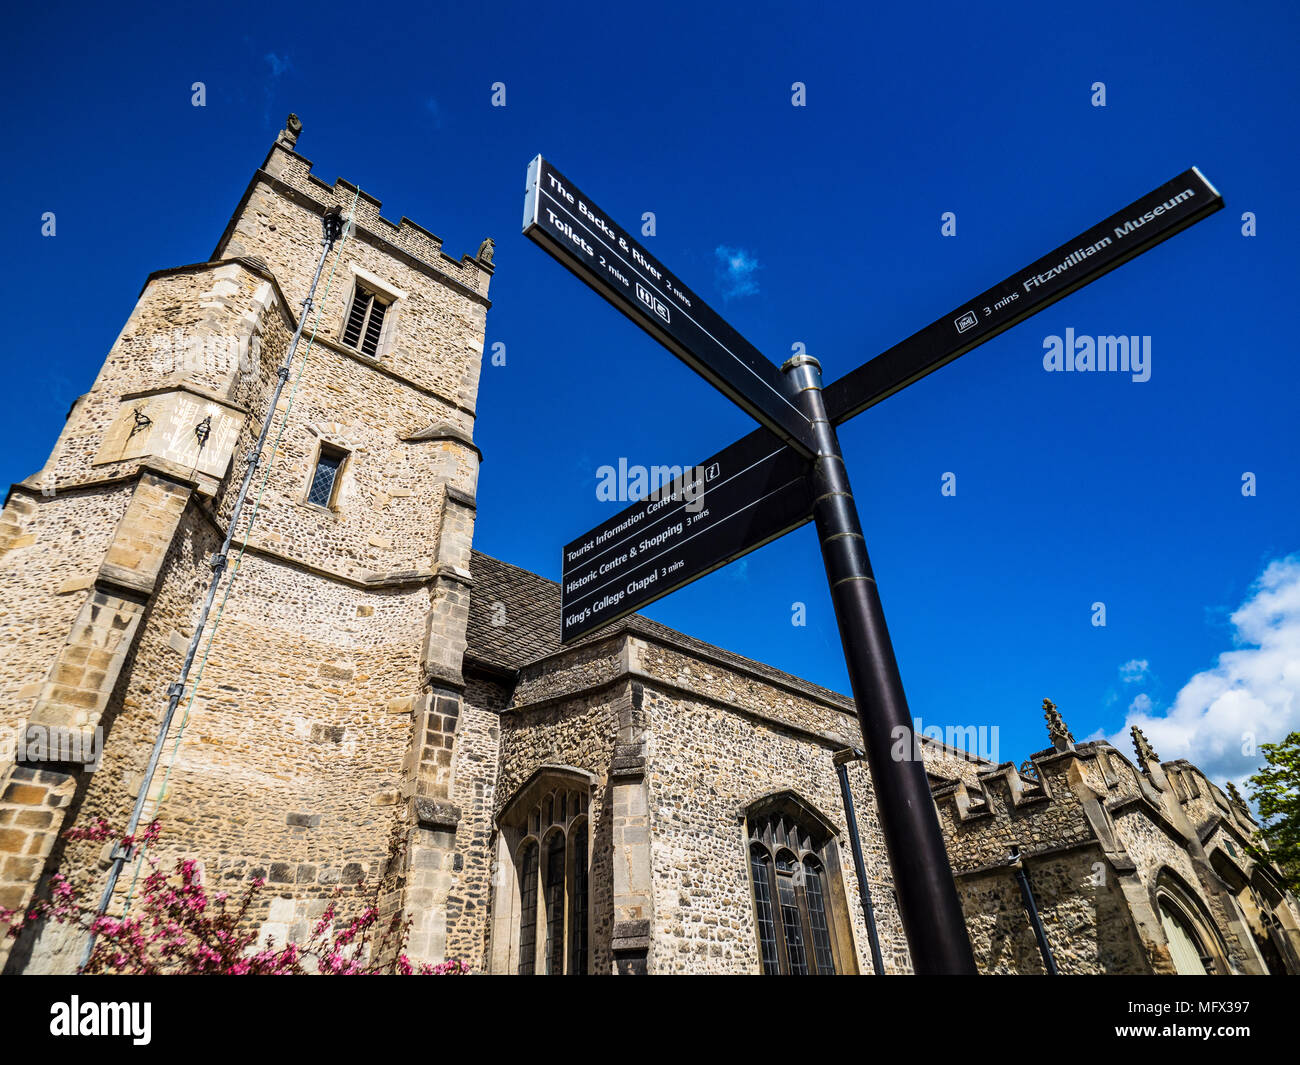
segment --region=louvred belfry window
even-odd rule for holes
[[[355,291],[343,333],[343,343],[368,355],[377,356],[388,305],[371,292],[358,285]]]

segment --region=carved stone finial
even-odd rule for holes
[[[1049,738],[1058,751],[1071,750],[1074,746],[1074,739],[1062,716],[1058,711],[1055,704],[1049,699],[1043,699],[1043,705],[1044,715],[1047,722]]]
[[[1159,765],[1160,759],[1139,727],[1135,726],[1130,727],[1138,762],[1143,763],[1151,763]]]
[[[1233,804],[1248,810],[1248,806],[1233,781],[1230,780],[1226,782],[1226,787],[1229,797]]]
[[[285,127],[278,136],[278,141],[291,150],[295,148],[297,140],[303,129],[303,125],[296,113],[291,113],[286,117]]]
[[[491,238],[486,238],[480,245],[477,255],[477,259],[485,265],[489,266],[493,265],[494,247],[496,242]]]

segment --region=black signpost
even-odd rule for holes
[[[1194,166],[1088,230],[826,387],[826,403],[831,420],[838,425],[1089,283],[1220,209],[1224,200]]]
[[[911,735],[911,720],[835,427],[1068,294],[1224,206],[1221,196],[1194,167],[824,389],[816,359],[797,355],[779,371],[539,155],[529,167],[524,232],[764,425],[564,548],[561,636],[565,643],[608,624],[807,522],[815,519],[914,970],[918,973],[975,973],[975,964],[923,765],[915,759],[892,760],[893,739]]]
[[[635,612],[643,606],[808,522],[813,512],[806,460],[766,431],[761,437],[751,434],[701,463],[643,501],[637,502],[564,548],[562,574],[562,639],[564,643]]]
[[[811,431],[806,418],[791,401],[780,371],[690,289],[539,155],[529,165],[523,232],[746,411],[805,456],[813,453]]]

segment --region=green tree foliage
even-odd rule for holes
[[[1248,781],[1259,811],[1261,822],[1261,833],[1269,848],[1267,852],[1251,847],[1252,856],[1259,860],[1269,861],[1282,872],[1287,888],[1294,891],[1300,890],[1300,731],[1293,731],[1279,743],[1262,744],[1261,749],[1267,764]]]

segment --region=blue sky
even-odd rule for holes
[[[820,7],[750,3],[731,11],[665,3],[618,12],[603,5],[422,5],[411,10],[316,4],[310,17],[232,2],[213,9],[28,5],[10,16],[3,67],[9,200],[1,275],[10,308],[0,480],[18,481],[41,467],[73,398],[87,390],[150,270],[205,259],[289,109],[303,117],[302,151],[327,182],[340,174],[438,234],[453,256],[498,241],[487,340],[506,344],[507,366],[484,368],[476,438],[484,452],[476,543],[481,549],[556,579],[561,547],[619,505],[596,500],[596,468],[606,463],[694,463],[748,431],[751,421],[519,235],[525,165],[540,150],[627,227],[654,210],[658,232],[646,244],[776,363],[802,341],[832,380],[1195,163],[1225,196],[1227,208],[845,425],[841,436],[913,713],[926,724],[999,726],[1001,758],[1018,760],[1046,744],[1039,703],[1051,696],[1080,738],[1142,720],[1162,757],[1190,756],[1217,774],[1240,776],[1256,760],[1239,750],[1243,731],[1269,741],[1300,724],[1300,565],[1284,561],[1300,548],[1295,401],[1297,12],[1286,4],[1089,5],[1068,13],[1042,5]],[[811,526],[648,608],[661,622],[844,691],[848,683]],[[1043,372],[1043,338],[1065,332],[1152,336],[1152,379]],[[44,211],[56,212],[57,236],[40,236]],[[793,82],[807,84],[807,107],[791,106]],[[957,214],[957,237],[940,236],[945,211]],[[940,495],[943,473],[957,473],[957,496]],[[193,82],[205,82],[207,106],[190,106]],[[491,107],[492,83],[506,83],[506,107]],[[1242,497],[1243,472],[1257,475],[1257,496]],[[793,603],[807,604],[807,626],[791,625]],[[1244,211],[1257,215],[1257,236],[1241,235]],[[1106,107],[1091,106],[1096,81],[1106,84]],[[1106,603],[1106,627],[1091,624],[1097,601]]]

